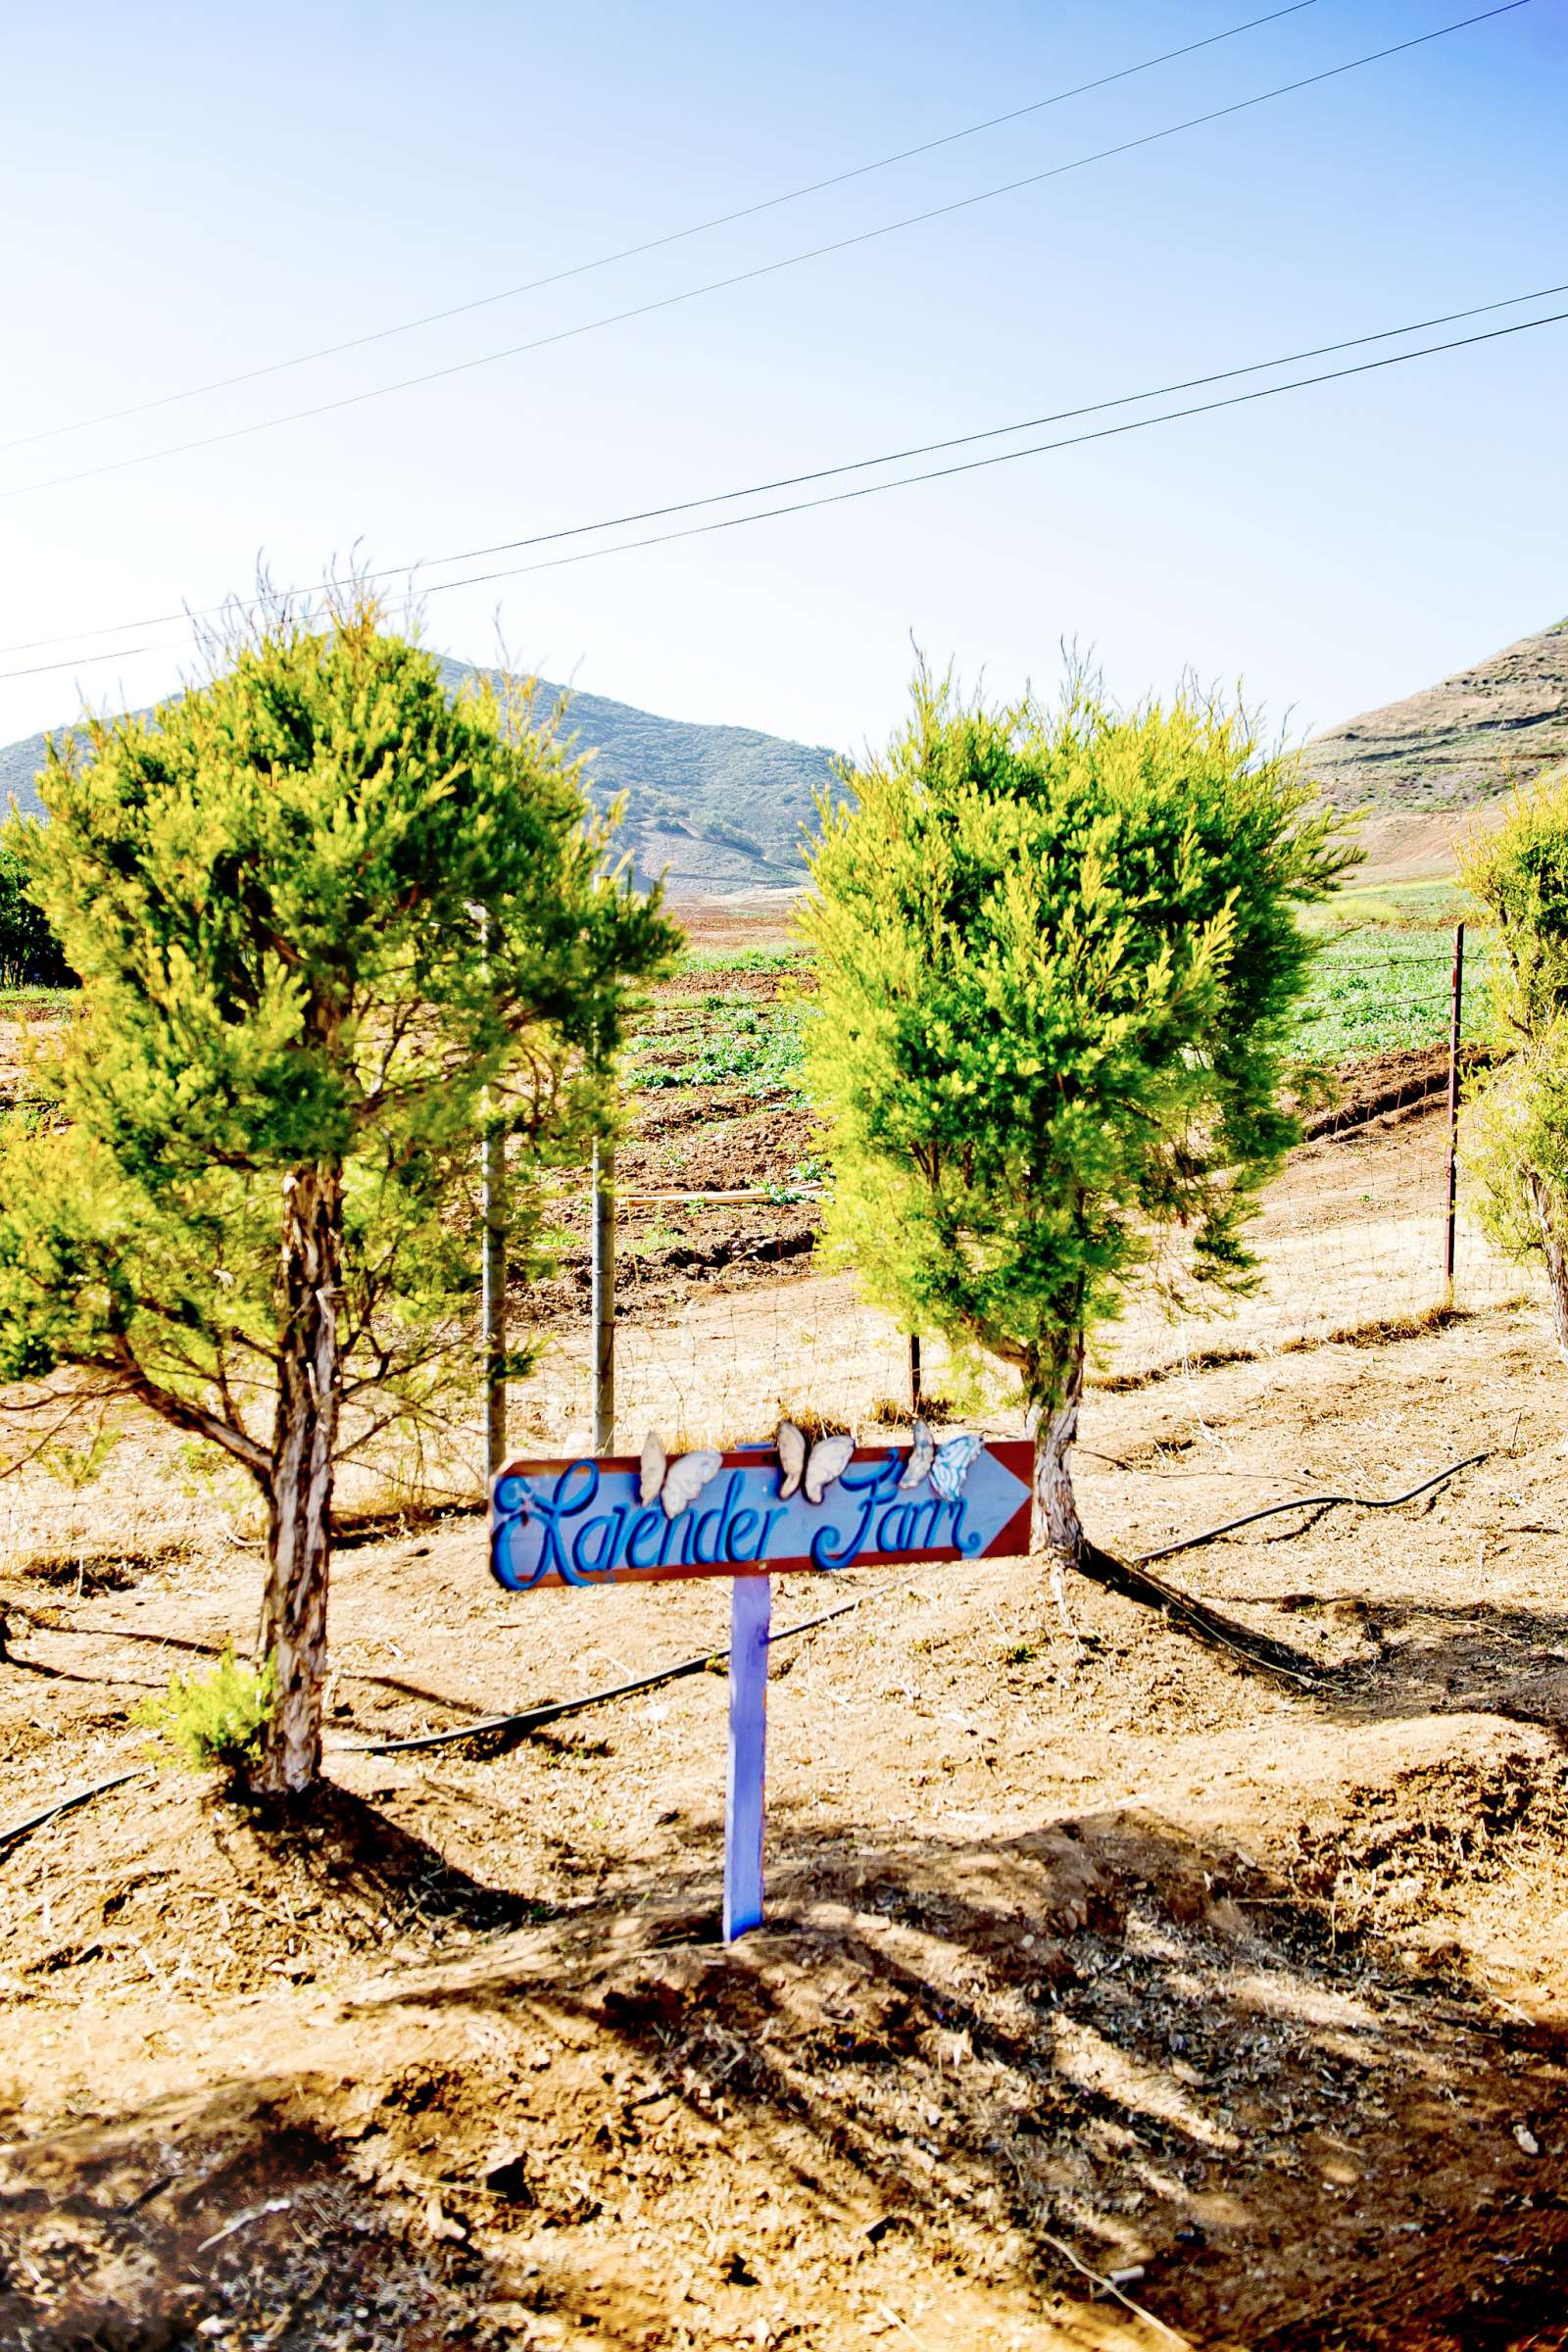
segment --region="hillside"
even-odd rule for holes
[[[1358,716],[1308,743],[1305,761],[1331,798],[1345,806],[1418,813],[1478,804],[1568,756],[1568,620],[1564,620],[1430,688]]]
[[[799,880],[799,829],[811,815],[814,795],[830,779],[829,753],[747,728],[673,720],[593,694],[572,694],[568,724],[583,751],[592,751],[591,780],[594,799],[602,805],[618,792],[629,796],[623,841],[646,879],[667,870],[669,890],[676,897],[791,886]],[[0,750],[0,814],[14,798],[24,812],[38,809],[34,779],[44,755],[45,737],[41,732]],[[564,690],[541,680],[538,691],[541,713]],[[471,670],[450,660],[442,667],[454,684]]]
[[[1444,812],[1481,804],[1568,755],[1568,623],[1566,619],[1428,689],[1351,719],[1306,745],[1306,764],[1336,803],[1367,811],[1367,841],[1380,873],[1446,871],[1452,858]],[[670,719],[599,695],[572,694],[568,725],[591,758],[592,791],[599,805],[624,791],[629,804],[622,840],[645,880],[665,873],[673,897],[727,896],[798,885],[800,830],[812,816],[814,795],[830,781],[830,753],[752,729]],[[40,733],[0,750],[0,813],[14,797],[24,810],[37,808],[33,782],[46,741]],[[564,690],[541,680],[538,690],[541,712]],[[454,685],[472,670],[449,660],[443,669]]]

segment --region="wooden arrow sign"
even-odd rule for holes
[[[723,1452],[694,1499],[671,1515],[663,1498],[640,1503],[641,1463],[634,1457],[518,1460],[504,1467],[492,1487],[490,1561],[496,1579],[511,1592],[717,1576],[746,1577],[1024,1554],[1029,1547],[1032,1446],[1027,1440],[986,1441],[963,1465],[944,1475],[946,1447],[937,1449],[928,1472],[912,1488],[903,1483],[911,1462],[908,1446],[860,1446],[815,1504],[800,1489],[785,1496],[786,1475],[771,1445]]]
[[[726,1942],[761,1924],[767,1661],[771,1575],[899,1564],[913,1565],[1023,1554],[1030,1548],[1032,1444],[959,1437],[940,1446],[848,1447],[838,1441],[828,1478],[798,1462],[793,1473],[772,1444],[686,1455],[666,1464],[660,1448],[649,1466],[633,1457],[517,1460],[498,1473],[491,1491],[490,1562],[494,1576],[511,1592],[721,1576],[732,1580],[728,1767],[726,1792],[723,1933]]]

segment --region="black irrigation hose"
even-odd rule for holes
[[[1402,1494],[1384,1499],[1346,1494],[1322,1494],[1299,1497],[1260,1509],[1141,1556],[1137,1564],[1145,1566],[1205,1544],[1231,1533],[1270,1517],[1300,1510],[1318,1510],[1344,1505],[1373,1510],[1387,1510],[1406,1504],[1463,1470],[1488,1458],[1485,1449],[1445,1468]]]
[[[0,1849],[59,1816],[127,1782],[144,1776],[149,1767],[141,1766],[124,1770],[98,1783],[77,1790],[31,1815],[0,1829]]]
[[[548,1727],[564,1718],[687,1678],[728,1659],[729,1648],[726,1644],[640,1678],[589,1693],[575,1699],[490,1718],[454,1730],[397,1740],[357,1745],[337,1752],[375,1755],[410,1753],[448,1745],[482,1735],[504,1731],[525,1733]],[[1140,1556],[1131,1564],[1141,1567],[1200,1546],[1257,1521],[1292,1511],[1347,1505],[1378,1510],[1399,1507],[1487,1457],[1484,1450],[1445,1468],[1403,1494],[1389,1498],[1331,1495],[1307,1496],[1270,1506]],[[769,1645],[786,1641],[858,1608],[863,1602],[907,1586],[934,1564],[926,1563],[912,1575],[877,1584],[827,1610],[769,1635]]]
[[[334,1751],[341,1754],[393,1755],[435,1748],[502,1731],[534,1732],[593,1706],[626,1698],[699,1673],[728,1657],[728,1646],[680,1661],[665,1669],[564,1702],[551,1702],[528,1710],[485,1718],[457,1730],[381,1742],[351,1744]]]
[[[485,1719],[456,1730],[391,1741],[358,1744],[334,1751],[347,1754],[391,1755],[428,1750],[500,1731],[533,1732],[591,1708],[663,1687],[713,1667],[730,1655],[726,1644],[638,1678],[568,1700]],[[1488,1457],[1485,1449],[1444,1468],[1404,1494],[1383,1499],[1338,1494],[1299,1497],[1252,1512],[1138,1557],[1134,1564],[1141,1567],[1203,1545],[1267,1518],[1296,1511],[1347,1506],[1382,1511],[1402,1506]],[[143,1774],[147,1767],[129,1769],[76,1791],[30,1816],[0,1829],[0,1850],[62,1814]],[[908,1586],[935,1564],[925,1563],[911,1574],[873,1586],[824,1611],[771,1633],[768,1645],[794,1638],[856,1610],[865,1601]]]
[[[650,1690],[712,1668],[730,1657],[727,1643],[642,1677],[563,1702],[552,1702],[533,1709],[488,1718],[460,1729],[385,1742],[360,1744],[340,1749],[339,1753],[380,1755],[407,1753],[443,1746],[481,1735],[503,1731],[533,1732],[590,1708]],[[870,1588],[827,1610],[769,1634],[767,1647],[795,1637],[857,1609],[864,1601],[914,1582],[911,1575]],[[924,1575],[936,1563],[925,1563],[914,1575]]]

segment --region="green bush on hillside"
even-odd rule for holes
[[[55,933],[42,911],[24,893],[23,863],[16,838],[15,824],[0,830],[0,988],[68,986],[74,978]]]

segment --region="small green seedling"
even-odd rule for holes
[[[225,1647],[211,1674],[172,1675],[168,1690],[141,1702],[132,1710],[132,1719],[155,1734],[146,1750],[154,1762],[172,1760],[190,1770],[220,1770],[235,1776],[254,1764],[261,1754],[262,1735],[273,1709],[276,1695],[275,1664],[270,1654],[259,1668],[236,1659],[230,1645]]]

